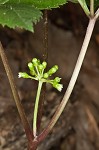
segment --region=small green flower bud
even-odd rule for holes
[[[36,63],[38,61],[37,58],[33,58],[32,61],[34,63]]]
[[[32,61],[34,66],[37,66],[38,65],[38,61],[37,58],[33,58]]]
[[[41,63],[38,67],[40,71],[43,70],[43,65]]]
[[[53,87],[57,89],[57,90],[61,92],[63,87],[63,85],[61,84],[53,84]]]
[[[58,66],[56,65],[52,67],[48,72],[48,73],[50,76],[55,73],[58,69]]]
[[[59,83],[61,79],[62,78],[56,77],[54,80],[54,82]]]
[[[28,66],[31,71],[35,70],[34,69],[33,65],[30,61],[30,63],[28,63]]]
[[[30,74],[33,76],[36,74],[34,70],[30,71]]]
[[[46,79],[50,76],[49,75],[48,73],[44,73],[43,77]]]
[[[46,68],[47,64],[45,61],[42,63],[44,70]]]
[[[18,77],[18,78],[22,78],[20,77],[25,78],[30,78],[28,74],[25,72],[19,72]]]

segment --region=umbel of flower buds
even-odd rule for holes
[[[53,87],[57,89],[59,91],[61,91],[63,87],[62,83],[61,85],[60,82],[61,78],[57,77],[53,80],[50,80],[49,77],[53,75],[58,70],[58,66],[56,65],[55,65],[50,69],[48,70],[50,71],[44,72],[47,66],[47,62],[43,61],[42,64],[39,59],[35,58],[34,58],[31,60],[33,61],[28,63],[28,67],[30,72],[30,75],[25,72],[20,72],[18,76],[20,79],[20,77],[24,78],[28,78],[40,81],[43,83],[44,82],[51,83]]]

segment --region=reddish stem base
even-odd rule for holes
[[[35,138],[33,141],[28,144],[28,150],[36,150],[37,148],[39,143],[38,142]]]

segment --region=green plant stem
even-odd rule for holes
[[[20,100],[16,86],[13,74],[10,67],[9,63],[3,48],[1,42],[0,43],[0,53],[3,64],[8,78],[12,92],[16,105],[21,119],[23,126],[25,130],[26,135],[29,142],[32,142],[33,136],[32,131],[29,124],[27,119],[22,105],[20,101]]]
[[[49,133],[52,129],[59,118],[65,107],[69,99],[71,94],[76,82],[78,76],[83,62],[88,46],[92,35],[93,30],[95,25],[96,19],[94,18],[95,19],[90,19],[86,33],[82,47],[77,61],[75,68],[70,81],[67,89],[64,96],[62,101],[58,107],[53,117],[48,125],[38,137],[39,138],[37,138],[39,142],[40,142],[45,139],[45,138]]]
[[[90,0],[90,13],[91,17],[94,17],[94,0]]]
[[[36,98],[34,110],[33,121],[33,133],[35,138],[37,135],[36,136],[37,132],[37,120],[38,108],[40,96],[42,86],[43,82],[41,81],[39,81],[38,86],[38,88]]]

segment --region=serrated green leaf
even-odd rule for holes
[[[32,6],[28,5],[16,4],[11,5],[7,5],[3,4],[5,5],[0,5],[0,25],[1,23],[4,27],[6,25],[12,28],[18,27],[23,28],[25,28],[27,30],[33,31],[33,23],[37,23],[41,17],[42,13],[37,9]]]
[[[68,0],[33,0],[33,5],[38,8],[41,9],[47,9],[56,8],[60,6],[61,5],[65,4],[67,1]]]
[[[41,16],[41,12],[38,10],[36,9],[49,9],[59,7],[59,5],[62,5],[66,3],[68,1],[66,0],[1,0],[0,7],[0,22],[3,26],[6,25],[12,28],[14,28],[18,26],[19,27],[24,28],[31,31],[34,29],[32,29],[33,27],[32,22],[35,23],[36,23],[38,19],[39,20]]]
[[[15,3],[20,4],[18,3],[23,4],[30,4],[35,6],[36,8],[41,9],[47,9],[56,8],[60,6],[61,5],[65,4],[67,1],[68,0],[9,0],[8,4],[9,3],[12,4],[10,3]]]
[[[0,4],[4,4],[10,0],[0,0]]]

